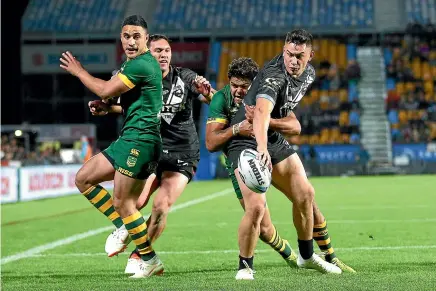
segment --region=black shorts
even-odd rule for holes
[[[273,143],[268,142],[268,151],[271,157],[272,165],[275,165],[284,160],[296,152],[289,143],[281,136]],[[228,158],[230,165],[233,170],[238,168],[238,160],[240,155],[243,150],[247,149],[251,149],[255,150],[257,149],[257,145],[255,141],[254,142],[250,142],[240,143],[240,142],[230,147],[228,153]]]
[[[164,171],[177,172],[182,174],[187,177],[189,182],[191,181],[195,174],[200,157],[199,151],[187,152],[171,152],[167,150],[163,150],[157,167],[156,174],[159,179],[160,179]]]

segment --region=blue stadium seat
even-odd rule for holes
[[[412,22],[416,21],[422,24],[426,24],[430,21],[432,23],[436,23],[436,0],[405,0],[405,10],[407,22]]]
[[[389,90],[394,90],[396,87],[396,83],[394,78],[387,78],[386,83],[386,88],[389,92]]]
[[[78,32],[82,31],[91,32],[110,32],[118,29],[121,22],[124,16],[128,0],[96,0],[80,1],[58,0],[31,0],[22,19],[23,31],[28,32]]]
[[[390,123],[391,124],[395,124],[399,123],[398,111],[396,110],[390,110],[388,114],[388,119]]]
[[[230,5],[224,1],[210,0],[204,0],[201,5],[191,0],[180,1],[159,0],[154,18],[159,24],[159,30],[172,30],[176,29],[191,30],[226,28],[237,29],[289,27],[315,27],[320,26],[341,28],[345,26],[366,27],[373,25],[373,0],[296,0],[292,1],[282,0],[243,0],[237,1]],[[240,17],[242,12],[245,17]]]

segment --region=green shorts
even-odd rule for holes
[[[147,179],[149,175],[155,172],[162,150],[162,145],[159,141],[149,140],[145,141],[131,140],[120,137],[101,153],[110,161],[116,171],[117,171],[124,175],[137,179]]]
[[[225,158],[226,164],[226,168],[228,172],[228,174],[232,182],[233,187],[237,198],[239,199],[243,199],[243,198],[238,182],[233,170],[232,167],[229,166],[229,162],[227,158]]]

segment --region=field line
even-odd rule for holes
[[[67,245],[77,241],[109,231],[115,229],[112,225],[91,230],[86,232],[73,235],[69,237],[35,247],[19,253],[2,258],[1,257],[0,265],[16,261],[33,256],[39,255],[41,253],[58,247]],[[171,208],[170,212],[172,212],[202,203],[234,192],[233,188],[229,188],[197,199],[195,199],[182,203]]]
[[[408,246],[384,246],[386,247],[377,246],[361,247],[335,248],[336,251],[346,252],[365,251],[388,251],[401,250],[424,249],[435,249],[436,245],[412,245]],[[217,254],[221,254],[232,253],[237,254],[240,250],[234,249],[232,250],[209,250],[203,251],[199,250],[177,251],[156,251],[160,255],[200,255]],[[35,254],[30,256],[35,258],[42,257],[82,257],[105,256],[108,254],[104,253],[64,253],[62,254]],[[254,252],[257,253],[264,253],[273,252],[273,249],[259,249]],[[119,255],[129,255],[130,253],[126,252]]]

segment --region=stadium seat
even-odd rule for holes
[[[424,89],[426,93],[434,93],[434,85],[432,81],[425,81],[424,84]]]
[[[399,119],[398,112],[397,110],[390,110],[388,114],[388,119],[391,124],[395,124],[399,123]]]
[[[409,119],[407,113],[407,111],[403,110],[401,110],[398,112],[399,122],[402,126],[403,125],[408,123]]]
[[[349,124],[349,113],[346,111],[341,111],[339,117],[339,124],[341,127],[344,126],[348,126]]]

